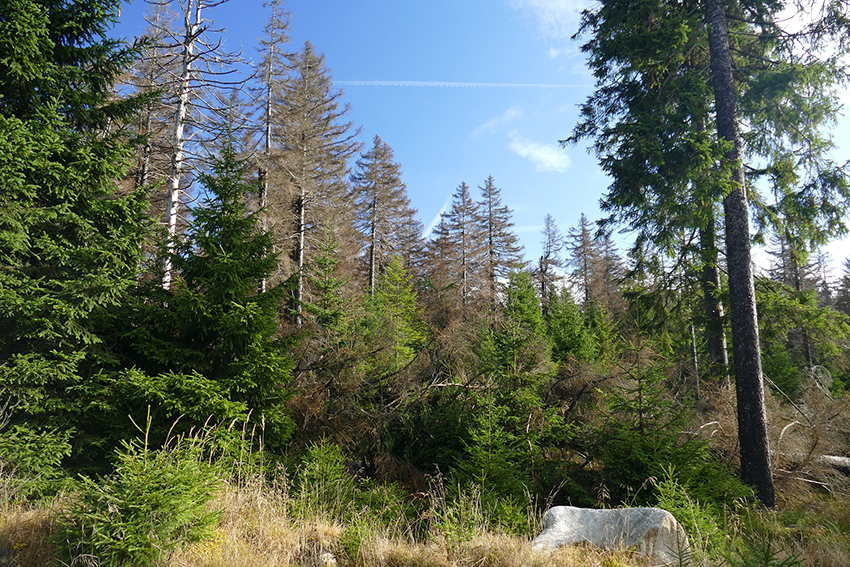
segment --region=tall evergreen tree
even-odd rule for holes
[[[542,244],[542,253],[534,271],[544,314],[548,314],[550,301],[550,295],[553,291],[554,287],[563,277],[557,270],[562,269],[567,265],[561,254],[566,243],[560,230],[551,214],[547,214],[544,218],[544,227],[541,232],[543,236]]]
[[[457,295],[461,305],[466,308],[481,297],[482,288],[488,284],[483,270],[486,264],[485,247],[487,240],[483,225],[480,207],[473,199],[468,185],[463,181],[452,196],[451,209],[442,215],[441,221],[432,234],[431,256],[434,260],[434,264],[443,266],[447,272],[442,276],[457,290]]]
[[[509,207],[501,203],[501,190],[496,185],[492,176],[488,176],[483,186],[479,186],[482,196],[480,206],[484,229],[486,233],[485,267],[487,287],[484,291],[489,301],[491,309],[495,316],[495,309],[502,282],[506,281],[509,274],[519,269],[522,263],[522,247],[513,231],[512,213]]]
[[[394,161],[393,150],[376,134],[371,149],[358,160],[351,178],[353,185],[352,189],[356,214],[356,225],[365,245],[367,264],[367,281],[370,294],[374,294],[378,274],[396,256],[406,257],[409,266],[413,251],[403,249],[404,245],[409,244],[408,236],[422,231],[421,224],[415,217],[416,210],[411,207],[401,175],[400,164]]]
[[[751,157],[766,168],[752,167],[756,175],[767,175],[788,163],[802,178],[788,194],[788,202],[809,203],[808,219],[821,235],[835,231],[835,213],[846,208],[846,180],[823,151],[830,145],[819,132],[836,108],[830,99],[831,85],[841,76],[832,61],[813,58],[813,51],[798,48],[806,42],[804,34],[788,35],[773,20],[779,6],[757,2],[649,2],[636,6],[610,0],[585,13],[582,29],[595,35],[583,48],[590,54],[599,87],[583,109],[585,117],[573,137],[595,136],[597,153],[615,180],[606,205],[639,233],[638,243],[647,238],[663,248],[678,239],[682,228],[700,232],[703,265],[717,265],[711,235],[715,205],[723,201],[734,345],[742,380],[737,381],[742,413],[752,417],[752,422],[741,421],[743,477],[762,491],[766,503],[773,504],[762,410],[756,316],[750,259],[749,204],[765,209],[754,190],[745,191],[743,160]],[[716,321],[717,311],[709,308],[711,295],[716,295],[718,278],[705,277],[706,313]],[[749,132],[742,138],[736,129],[741,116],[746,118]],[[712,69],[713,83],[705,82],[702,69]],[[741,62],[733,65],[732,50]],[[666,25],[655,24],[660,16]]]
[[[277,250],[288,250],[289,233],[292,224],[289,218],[290,207],[287,200],[278,198],[269,200],[269,193],[286,193],[281,168],[275,164],[279,149],[275,143],[274,132],[278,110],[275,103],[280,100],[289,71],[286,47],[290,40],[289,34],[290,16],[282,7],[279,0],[264,3],[264,7],[271,8],[271,13],[263,29],[263,36],[259,39],[261,59],[256,69],[256,83],[251,90],[255,94],[256,102],[255,113],[259,114],[257,125],[259,149],[259,173],[261,180],[261,186],[257,201],[258,208],[263,210],[262,217],[264,228],[268,228],[274,220],[278,223],[275,242]],[[285,256],[281,256],[278,271],[285,273],[291,273]],[[260,283],[261,290],[265,290],[268,281],[264,280]],[[278,209],[285,203],[283,211]]]
[[[113,119],[124,122],[145,102],[141,98],[117,99],[110,92],[115,80],[136,54],[120,41],[108,39],[107,30],[117,19],[120,1],[95,0],[64,3],[42,0],[11,0],[0,4],[0,203],[0,360],[0,389],[13,399],[17,414],[12,419],[36,427],[71,429],[80,438],[84,433],[81,423],[99,386],[98,370],[106,361],[98,321],[120,303],[135,283],[141,257],[141,243],[147,232],[145,196],[140,192],[118,197],[118,180],[126,174],[132,150],[126,131],[106,129]]]
[[[312,44],[308,41],[299,52],[287,55],[291,73],[284,85],[280,97],[273,97],[273,106],[276,112],[275,123],[272,132],[277,147],[281,150],[279,166],[285,172],[284,179],[290,195],[268,195],[269,204],[274,206],[274,200],[284,199],[291,204],[294,247],[290,252],[295,273],[294,306],[296,324],[300,325],[304,290],[303,274],[310,243],[309,235],[314,232],[331,231],[343,258],[355,256],[356,240],[353,227],[353,212],[350,207],[342,205],[349,192],[347,160],[359,150],[359,143],[355,140],[358,133],[350,122],[343,122],[350,106],[341,104],[342,92],[333,88],[330,73],[324,62],[324,55],[316,52]],[[320,242],[325,240],[320,234],[313,241]]]
[[[718,138],[728,145],[722,164],[728,175],[729,190],[723,201],[724,205],[730,296],[730,324],[733,340],[741,463],[741,478],[755,488],[761,501],[767,506],[774,507],[776,500],[767,432],[767,421],[763,390],[762,369],[753,269],[750,248],[749,218],[737,104],[725,5],[722,0],[706,0],[706,19],[709,24],[709,43]]]
[[[138,303],[122,319],[130,324],[115,323],[123,331],[118,357],[126,367],[136,367],[148,376],[131,379],[134,397],[152,405],[158,423],[169,422],[183,414],[200,423],[211,416],[220,421],[245,418],[250,410],[265,426],[265,443],[278,448],[291,436],[293,426],[284,406],[292,365],[286,339],[278,334],[277,315],[285,292],[281,285],[258,294],[257,283],[275,270],[276,262],[270,233],[260,230],[258,212],[248,210],[248,196],[258,193],[260,180],[248,179],[249,163],[238,159],[231,139],[213,161],[211,172],[198,174],[200,183],[207,191],[201,206],[194,209],[183,240],[174,249],[171,259],[176,272],[171,289],[163,290],[153,282],[143,283]]]
[[[585,214],[581,213],[578,227],[573,228],[568,232],[567,248],[570,253],[568,263],[572,267],[571,276],[572,283],[581,298],[582,304],[585,308],[596,298],[593,296],[595,275],[594,270],[600,259],[599,252],[591,226]]]

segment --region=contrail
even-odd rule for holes
[[[586,85],[560,84],[508,83],[486,83],[464,82],[426,81],[379,81],[355,80],[349,81],[344,80],[340,81],[334,81],[334,84],[344,86],[366,86],[389,87],[437,87],[460,88],[590,88]]]

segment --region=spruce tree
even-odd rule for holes
[[[350,106],[341,104],[342,92],[333,88],[330,72],[324,61],[324,55],[316,51],[311,42],[306,42],[301,50],[287,55],[288,65],[291,71],[279,94],[271,96],[274,119],[272,131],[275,145],[280,150],[277,165],[284,173],[283,186],[285,191],[267,196],[269,206],[281,211],[288,209],[291,215],[288,219],[280,219],[284,228],[291,223],[294,246],[289,250],[295,277],[293,304],[296,325],[301,325],[305,287],[304,270],[311,256],[319,256],[312,244],[327,240],[322,232],[332,232],[331,238],[340,249],[343,258],[354,257],[356,244],[351,207],[342,205],[349,196],[347,160],[359,150],[358,133],[351,122],[344,122]],[[273,224],[279,219],[271,218]]]
[[[570,275],[572,283],[581,298],[582,305],[586,308],[593,301],[597,299],[594,294],[595,269],[600,259],[600,251],[598,247],[589,222],[586,216],[583,212],[580,217],[579,226],[572,229],[568,232],[567,248],[570,253],[569,264],[572,268]]]
[[[77,449],[86,432],[81,424],[85,413],[92,411],[101,382],[98,371],[105,363],[103,339],[98,323],[107,312],[116,308],[135,283],[141,258],[141,244],[147,232],[144,195],[138,192],[118,197],[118,180],[126,174],[132,149],[125,131],[105,128],[113,119],[123,121],[145,102],[138,98],[116,99],[110,89],[118,75],[135,54],[119,41],[106,38],[107,29],[116,20],[120,2],[103,0],[79,1],[72,4],[35,0],[12,0],[0,4],[0,156],[0,311],[0,388],[13,400],[14,422],[74,432]]]
[[[183,240],[174,247],[170,258],[176,275],[170,290],[162,290],[153,279],[142,284],[137,303],[114,324],[122,330],[117,354],[125,367],[135,367],[147,374],[130,380],[136,398],[153,406],[155,418],[160,425],[185,414],[193,425],[211,418],[218,422],[247,417],[249,410],[258,424],[263,422],[265,444],[278,449],[291,436],[293,425],[284,406],[292,366],[287,339],[278,333],[277,316],[285,291],[281,285],[259,294],[257,284],[275,270],[276,260],[270,233],[259,228],[259,211],[249,212],[248,197],[258,192],[260,181],[248,175],[249,163],[238,159],[231,139],[213,160],[211,172],[198,174],[206,194],[200,206],[194,209]]]
[[[743,478],[758,488],[765,504],[774,503],[763,407],[758,334],[750,250],[749,206],[765,210],[753,183],[745,185],[744,160],[750,160],[754,176],[767,176],[789,167],[799,179],[787,193],[787,202],[811,204],[804,219],[814,236],[836,233],[836,221],[847,207],[847,176],[828,159],[829,140],[821,134],[835,112],[831,89],[842,76],[834,58],[817,58],[820,38],[784,31],[776,19],[778,4],[711,0],[680,3],[658,0],[637,5],[608,0],[583,14],[582,32],[593,32],[593,37],[582,47],[589,54],[599,87],[583,108],[584,118],[571,139],[594,137],[597,156],[614,181],[602,207],[613,212],[611,222],[623,222],[638,232],[637,244],[650,240],[661,249],[675,249],[683,229],[700,237],[686,240],[700,243],[700,262],[713,270],[717,263],[713,230],[715,209],[722,201],[730,291],[730,313],[738,390]],[[708,339],[720,337],[717,327],[719,312],[710,305],[720,279],[704,271]],[[720,343],[711,341],[715,363],[721,366]],[[739,123],[747,122],[747,135],[740,135]],[[711,69],[711,82],[704,80],[705,68]]]
[[[550,345],[545,333],[544,322],[531,273],[516,272],[510,275],[506,286],[503,312],[494,327],[486,331],[479,345],[482,386],[473,396],[474,409],[473,422],[467,445],[468,456],[458,468],[461,478],[472,480],[482,485],[486,493],[519,498],[536,478],[536,462],[542,449],[548,444],[563,440],[566,432],[561,416],[544,401],[545,386],[553,371],[550,355]]]
[[[555,285],[564,277],[557,270],[565,267],[565,261],[561,255],[565,244],[564,238],[551,214],[547,214],[544,218],[544,227],[541,232],[543,236],[542,244],[542,252],[534,272],[542,305],[544,316],[549,314],[550,295],[554,290]]]
[[[496,315],[496,305],[502,284],[506,281],[509,274],[520,268],[522,263],[522,247],[513,231],[512,213],[509,207],[501,203],[501,190],[496,185],[492,176],[488,176],[483,186],[479,186],[482,197],[480,207],[484,229],[486,233],[485,266],[485,274],[487,286],[484,291],[489,301],[491,311]]]
[[[404,249],[404,245],[410,245],[408,236],[421,234],[421,223],[415,218],[416,210],[411,207],[401,175],[400,163],[394,162],[393,150],[376,134],[372,148],[358,159],[351,178],[353,198],[356,212],[356,225],[365,249],[367,276],[367,283],[370,294],[374,295],[377,276],[391,260],[398,256],[406,258],[406,264],[410,267],[415,250]]]
[[[487,240],[481,213],[480,205],[473,200],[468,186],[465,182],[460,184],[452,197],[451,209],[442,215],[440,224],[433,230],[430,257],[431,266],[442,268],[445,273],[438,273],[434,279],[443,279],[456,290],[459,302],[464,308],[470,306],[481,297],[481,289],[488,284],[484,271],[486,263],[485,246]]]
[[[289,201],[278,196],[287,192],[284,186],[284,173],[279,163],[280,149],[275,142],[275,126],[277,119],[278,109],[275,103],[280,99],[289,71],[286,48],[289,42],[290,15],[282,8],[280,0],[264,3],[264,7],[271,8],[271,13],[263,29],[263,35],[259,39],[261,59],[256,68],[256,83],[249,89],[256,101],[255,112],[259,114],[256,125],[258,164],[261,187],[256,206],[263,211],[261,219],[264,230],[276,224],[274,232],[276,248],[281,251],[288,250],[288,234],[292,227]],[[285,255],[280,255],[277,273],[270,276],[273,282],[293,272]],[[263,280],[260,284],[261,290],[265,290],[269,282]],[[278,195],[271,200],[268,195]]]

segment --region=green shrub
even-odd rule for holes
[[[9,482],[8,486],[11,498],[16,500],[49,496],[55,495],[69,480],[61,467],[62,459],[71,454],[70,439],[73,431],[59,431],[51,429],[35,429],[23,424],[18,424],[0,432],[0,470],[8,476]]]
[[[370,479],[365,479],[358,484],[357,502],[361,510],[361,514],[369,517],[372,524],[386,528],[393,528],[397,531],[402,530],[415,530],[415,524],[419,515],[415,507],[405,493],[398,485],[390,483],[380,483]]]
[[[657,506],[672,513],[688,535],[689,542],[697,557],[706,556],[716,559],[724,546],[724,534],[721,528],[722,516],[722,511],[709,504],[704,504],[692,497],[686,488],[677,481],[675,469],[671,466],[665,470],[663,480],[655,482],[655,486],[657,494]]]
[[[346,470],[344,454],[339,447],[326,440],[309,445],[302,458],[295,482],[297,498],[298,515],[304,518],[323,518],[344,520],[352,511],[356,496],[356,486],[354,477]]]
[[[209,504],[222,484],[215,470],[205,459],[206,452],[203,439],[182,437],[174,440],[165,449],[154,451],[148,449],[146,441],[124,442],[122,451],[118,451],[116,469],[113,475],[95,480],[81,477],[81,488],[69,510],[60,520],[58,546],[72,566],[81,557],[97,558],[101,566],[130,565],[141,567],[156,565],[180,544],[201,539],[209,534],[221,511],[209,509]]]
[[[445,541],[446,546],[451,549],[462,543],[470,541],[475,537],[487,531],[490,522],[485,509],[482,505],[480,486],[470,485],[462,491],[455,486],[454,494],[448,493],[442,479],[438,478],[431,488],[431,531],[434,536]]]

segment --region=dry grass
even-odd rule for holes
[[[614,554],[581,547],[567,548],[548,554],[533,552],[529,539],[489,533],[484,533],[468,541],[454,541],[450,546],[439,534],[425,542],[414,542],[397,527],[376,529],[363,539],[353,557],[345,549],[346,526],[324,521],[303,522],[288,515],[287,495],[284,491],[274,490],[264,482],[254,481],[238,486],[228,485],[211,505],[223,510],[222,517],[211,538],[185,546],[170,557],[163,567],[330,567],[334,565],[356,567],[610,567],[639,566],[642,562],[626,554]],[[56,529],[55,518],[61,507],[68,504],[67,499],[58,499],[50,506],[31,508],[5,500],[0,505],[0,549],[6,549],[19,567],[43,567],[47,565],[61,565],[54,553],[51,539]]]
[[[212,504],[224,512],[211,538],[184,547],[170,557],[163,567],[284,567],[544,567],[635,567],[645,565],[641,558],[624,553],[609,553],[587,547],[566,547],[551,553],[534,552],[529,539],[494,533],[485,529],[469,539],[452,539],[432,531],[424,541],[415,541],[399,527],[370,527],[366,516],[359,519],[366,528],[358,532],[362,537],[353,553],[350,544],[353,524],[345,525],[325,520],[306,521],[291,517],[287,493],[259,480],[226,487]],[[845,567],[850,560],[850,510],[844,501],[825,500],[823,495],[812,494],[809,502],[789,506],[777,513],[763,513],[755,519],[742,520],[734,532],[741,533],[746,523],[767,535],[773,547],[799,556],[802,566]],[[40,567],[57,563],[49,539],[55,532],[55,516],[68,499],[58,499],[50,506],[31,508],[6,502],[0,503],[0,548],[8,549],[19,567]]]
[[[3,556],[3,552],[15,560],[13,564],[22,567],[43,567],[52,563],[57,559],[50,541],[56,531],[55,516],[55,510],[51,507],[31,507],[11,504],[5,498],[0,504],[0,551],[0,560]]]

